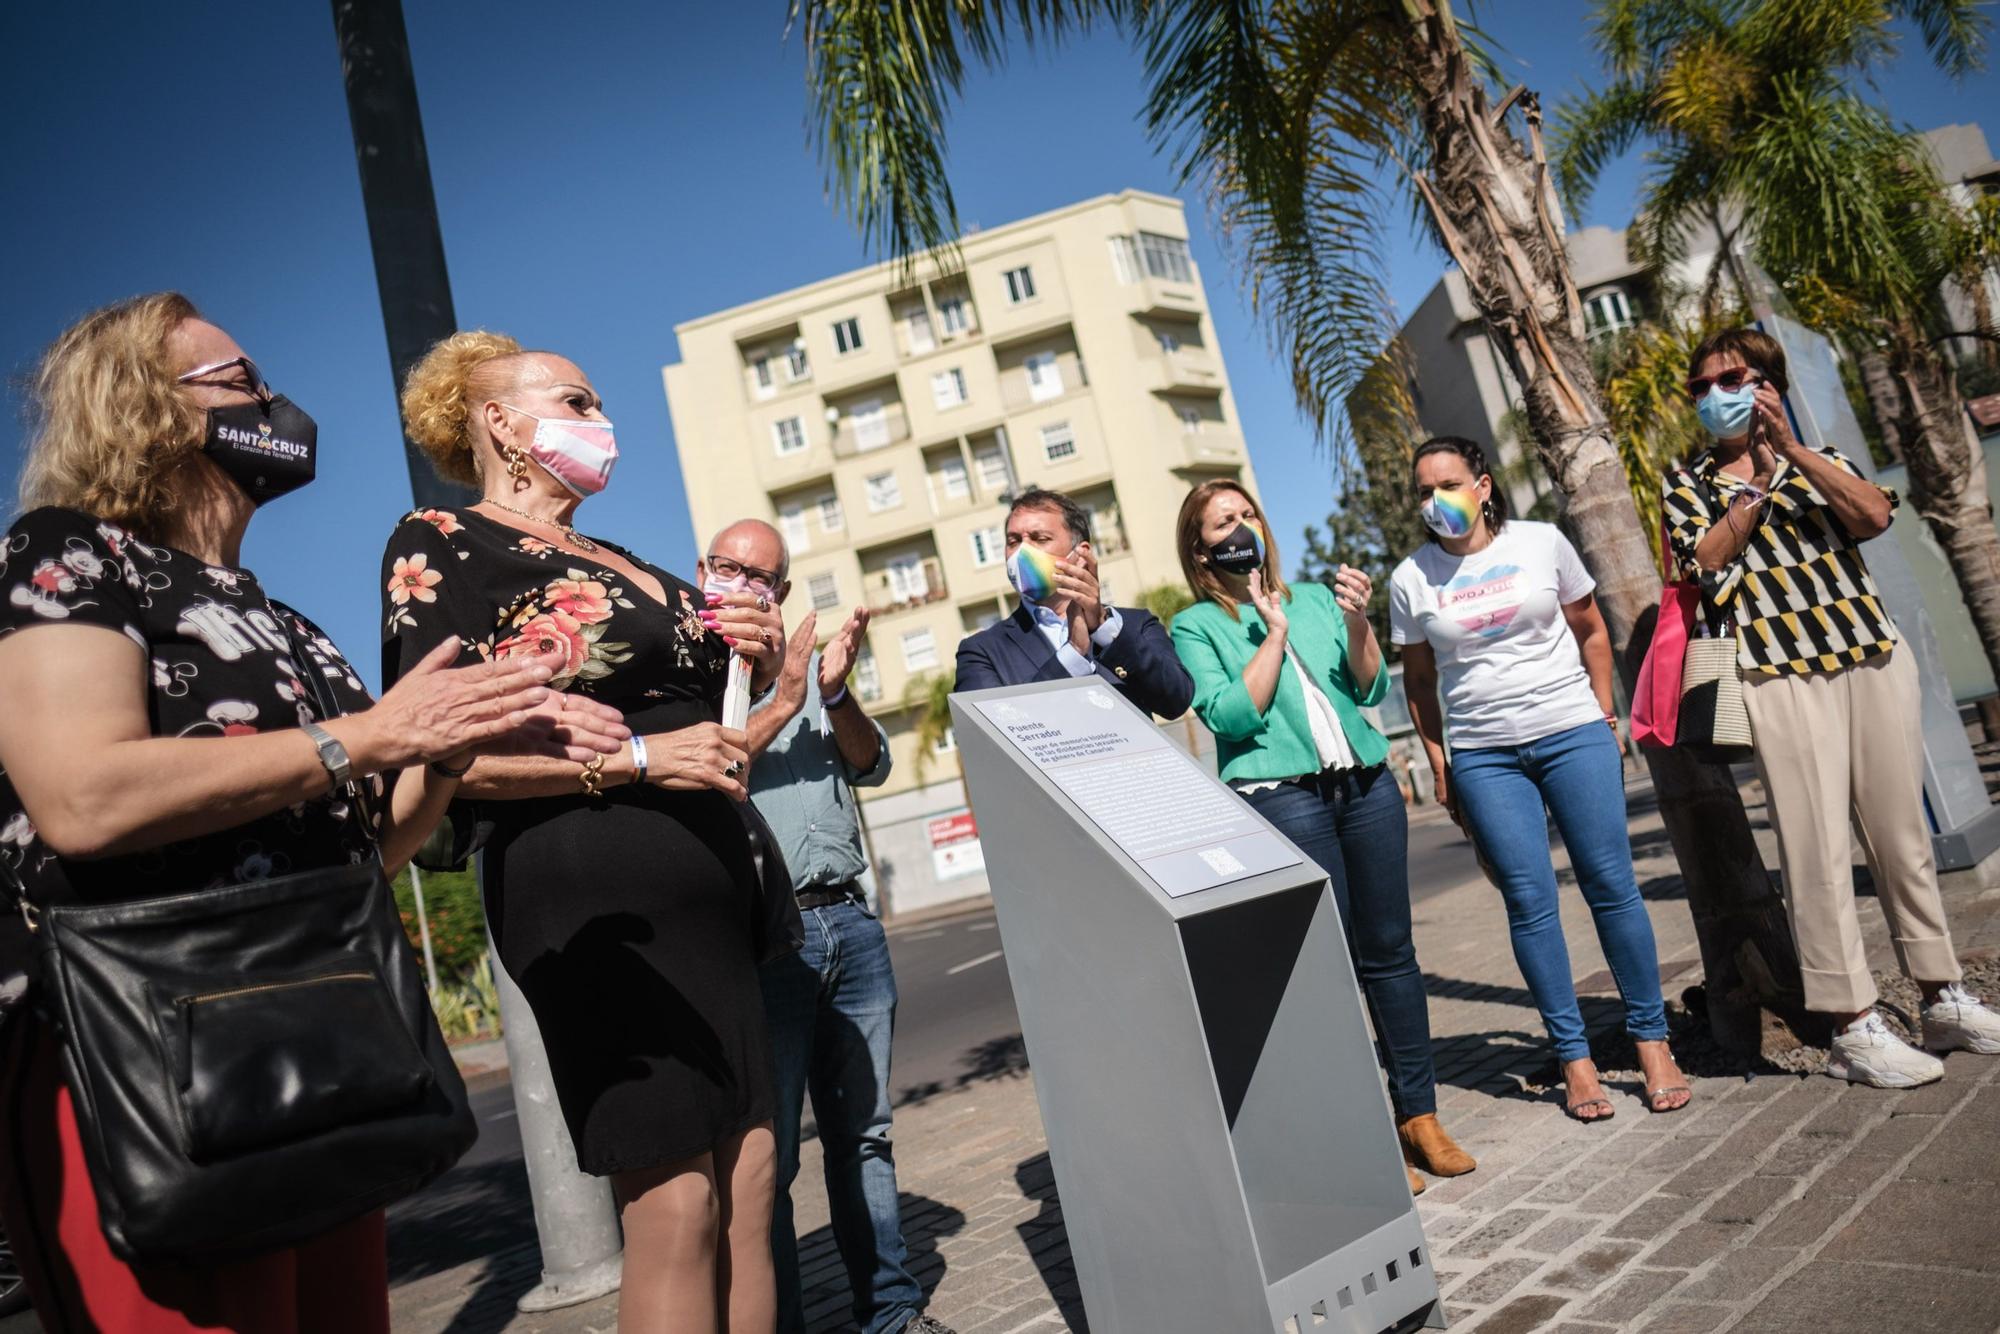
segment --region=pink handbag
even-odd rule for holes
[[[1632,735],[1638,744],[1655,748],[1670,748],[1675,744],[1686,652],[1702,596],[1696,583],[1670,578],[1663,587],[1654,633],[1635,684],[1632,711]],[[1664,522],[1660,533],[1663,568],[1670,571],[1676,569]]]

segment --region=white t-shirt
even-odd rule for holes
[[[1568,539],[1553,525],[1513,519],[1485,549],[1460,558],[1430,543],[1399,564],[1390,580],[1391,639],[1398,645],[1427,642],[1436,656],[1452,749],[1522,745],[1589,722],[1602,722],[1602,714],[1562,607],[1592,592],[1595,585]]]

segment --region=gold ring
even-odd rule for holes
[[[756,606],[760,612],[765,612],[769,610],[769,601],[767,596],[761,594],[757,596]]]

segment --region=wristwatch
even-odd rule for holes
[[[301,726],[317,748],[319,761],[331,777],[333,788],[337,790],[348,783],[351,771],[351,761],[345,746],[316,722],[306,722]]]

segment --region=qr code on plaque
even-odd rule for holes
[[[1246,869],[1243,863],[1225,847],[1218,847],[1200,850],[1198,854],[1211,870],[1219,874],[1234,874],[1242,872]]]

